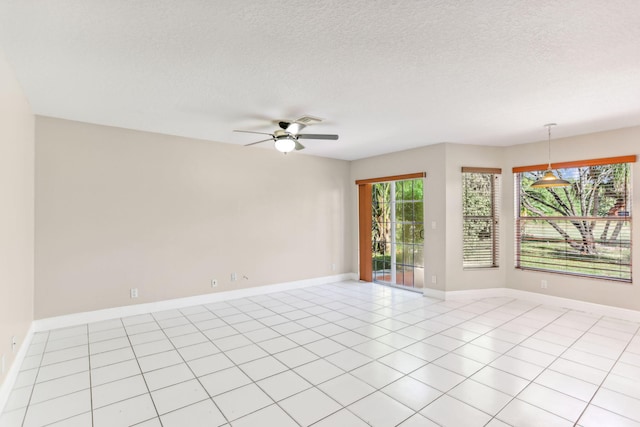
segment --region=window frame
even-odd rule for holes
[[[463,269],[488,269],[499,268],[500,264],[499,260],[500,220],[500,208],[501,176],[502,170],[498,168],[462,167],[462,211],[462,263]],[[465,174],[482,174],[491,176],[491,189],[488,195],[491,205],[491,214],[487,216],[469,215],[465,215],[465,196],[467,192],[465,187],[466,183]],[[467,236],[465,232],[467,221],[475,221],[483,219],[489,221],[491,225],[491,246],[489,259],[474,263],[466,261],[467,257],[467,247],[470,243],[467,242]]]
[[[632,254],[633,241],[632,202],[632,173],[633,165],[636,161],[636,155],[624,156],[557,163],[551,164],[551,169],[558,177],[560,169],[565,171],[564,179],[572,179],[566,176],[566,171],[582,168],[620,164],[629,164],[628,187],[625,191],[625,214],[616,216],[606,215],[567,216],[555,215],[533,216],[522,216],[523,210],[522,194],[523,190],[523,175],[528,172],[543,172],[548,169],[548,165],[537,165],[513,167],[514,179],[514,267],[521,270],[544,272],[598,280],[605,280],[628,283],[633,283]],[[525,235],[521,231],[526,223],[534,223],[541,220],[547,221],[549,225],[562,221],[569,223],[582,221],[595,223],[603,221],[628,224],[629,232],[628,243],[618,242],[620,248],[629,246],[629,259],[628,264],[623,263],[621,258],[619,263],[602,263],[603,265],[628,267],[628,278],[622,277],[614,277],[612,270],[594,268],[592,273],[580,272],[579,264],[570,266],[568,261],[575,261],[579,263],[588,263],[589,258],[584,254],[569,249],[570,242],[566,236],[558,236],[556,240],[560,242],[564,239],[566,261],[564,266],[559,263],[548,262],[547,265],[553,265],[557,267],[542,267],[522,266],[523,253],[522,246]],[[606,245],[607,241],[601,242],[596,239],[592,243],[595,248],[596,244]],[[622,275],[622,267],[617,273]],[[598,203],[604,199],[598,198]],[[534,234],[533,239],[538,238]],[[592,230],[596,230],[594,225]]]

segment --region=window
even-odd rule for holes
[[[570,182],[571,186],[551,188],[531,188],[531,184],[544,174],[544,166],[514,168],[517,212],[516,217],[516,268],[547,271],[574,275],[631,282],[631,162],[635,162],[635,155],[615,158],[601,159],[552,165],[557,176]]]
[[[499,216],[500,169],[480,168],[474,168],[462,167],[463,205],[463,267],[468,268],[498,267]]]

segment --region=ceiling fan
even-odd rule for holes
[[[285,154],[294,150],[301,150],[305,148],[299,141],[299,139],[337,140],[339,135],[331,134],[301,134],[300,131],[308,125],[321,122],[321,119],[309,116],[304,116],[292,122],[284,121],[277,122],[280,128],[271,133],[251,131],[241,130],[234,130],[234,132],[250,133],[255,134],[269,135],[269,138],[244,145],[250,146],[269,141],[273,141],[276,149]]]

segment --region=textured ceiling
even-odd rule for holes
[[[325,122],[306,129],[310,133],[339,133],[339,141],[306,141],[306,153],[342,159],[355,159],[442,142],[496,145],[509,145],[547,139],[543,124],[555,121],[554,138],[640,124],[640,0],[466,0],[462,1],[360,0],[325,1],[279,0],[56,0],[0,0],[0,43],[36,114],[242,145],[261,138],[231,132],[235,129],[273,131],[273,120],[295,118],[307,114],[323,118]]]

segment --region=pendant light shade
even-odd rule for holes
[[[531,185],[532,188],[542,188],[563,187],[568,186],[571,184],[567,181],[559,178],[554,175],[551,169],[551,127],[556,125],[556,123],[550,123],[543,126],[548,127],[548,167],[543,176]]]
[[[275,143],[275,148],[279,151],[285,154],[290,152],[295,149],[296,143],[294,139],[289,135],[285,135],[287,136],[277,137]]]

